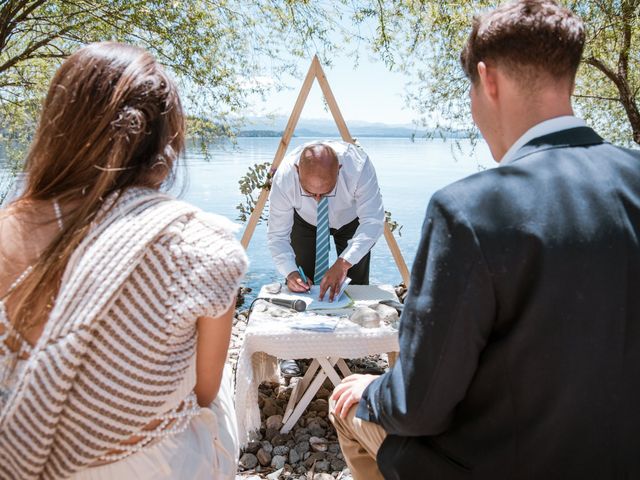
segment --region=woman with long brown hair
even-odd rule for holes
[[[176,162],[184,147],[184,117],[175,85],[149,53],[133,46],[109,42],[89,45],[69,57],[54,75],[26,162],[25,191],[0,214],[0,479],[63,478],[86,479],[234,478],[237,443],[229,386],[223,375],[232,322],[235,293],[247,266],[246,255],[233,235],[231,223],[159,192],[172,181]]]

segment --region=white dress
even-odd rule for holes
[[[209,408],[201,408],[199,414],[191,418],[188,426],[183,432],[161,437],[152,445],[121,460],[103,465],[88,468],[70,477],[74,480],[176,480],[180,479],[201,480],[230,480],[235,478],[239,447],[233,396],[231,368],[226,364],[218,395]],[[0,356],[0,380],[0,395],[8,395],[27,360],[19,360],[14,371],[6,379],[4,370],[9,367],[10,358]],[[189,392],[193,386],[189,387],[194,380],[194,375],[188,375],[181,390]],[[0,314],[0,324],[4,323]]]
[[[156,438],[139,450],[119,460],[86,468],[68,477],[74,480],[176,480],[180,479],[201,480],[226,480],[235,478],[239,448],[236,418],[233,397],[233,382],[231,368],[225,365],[219,391],[216,398],[208,408],[200,408],[193,416],[193,410],[183,412],[191,416],[185,428],[172,433],[171,426],[164,431],[160,430]],[[0,409],[11,394],[20,375],[29,360],[18,360],[13,371],[11,367],[13,356],[6,347],[5,343],[12,328],[3,302],[0,298]],[[195,353],[180,385],[169,400],[169,404],[178,405],[184,400],[196,398],[193,392],[196,382],[196,358]],[[23,340],[20,355],[31,353],[31,347]],[[9,294],[22,280],[23,275],[9,289]],[[62,228],[60,215],[57,220]],[[55,204],[57,215],[60,209]]]

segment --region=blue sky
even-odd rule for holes
[[[405,75],[395,72],[389,72],[382,61],[375,59],[363,46],[359,49],[360,55],[358,65],[354,66],[354,61],[346,54],[336,54],[332,59],[333,65],[323,67],[339,106],[346,121],[358,121],[379,122],[389,124],[409,124],[419,116],[405,106],[404,98],[405,84],[409,78]],[[257,98],[252,100],[251,115],[279,114],[289,116],[297,97],[302,80],[290,77],[284,79],[284,84],[291,88],[269,95],[265,101]],[[302,118],[330,118],[330,114],[325,109],[322,99],[322,92],[315,81],[302,114]],[[305,76],[312,58],[298,61],[298,70]]]

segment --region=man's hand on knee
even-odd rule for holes
[[[359,403],[364,391],[371,382],[378,378],[378,375],[362,374],[353,374],[343,379],[341,383],[335,388],[331,398],[334,407],[332,411],[333,415],[342,419],[346,418],[351,407]]]

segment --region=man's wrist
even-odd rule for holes
[[[352,266],[352,264],[343,258],[342,257],[338,257],[337,261],[336,259],[336,264],[340,266],[344,273],[346,273]]]

